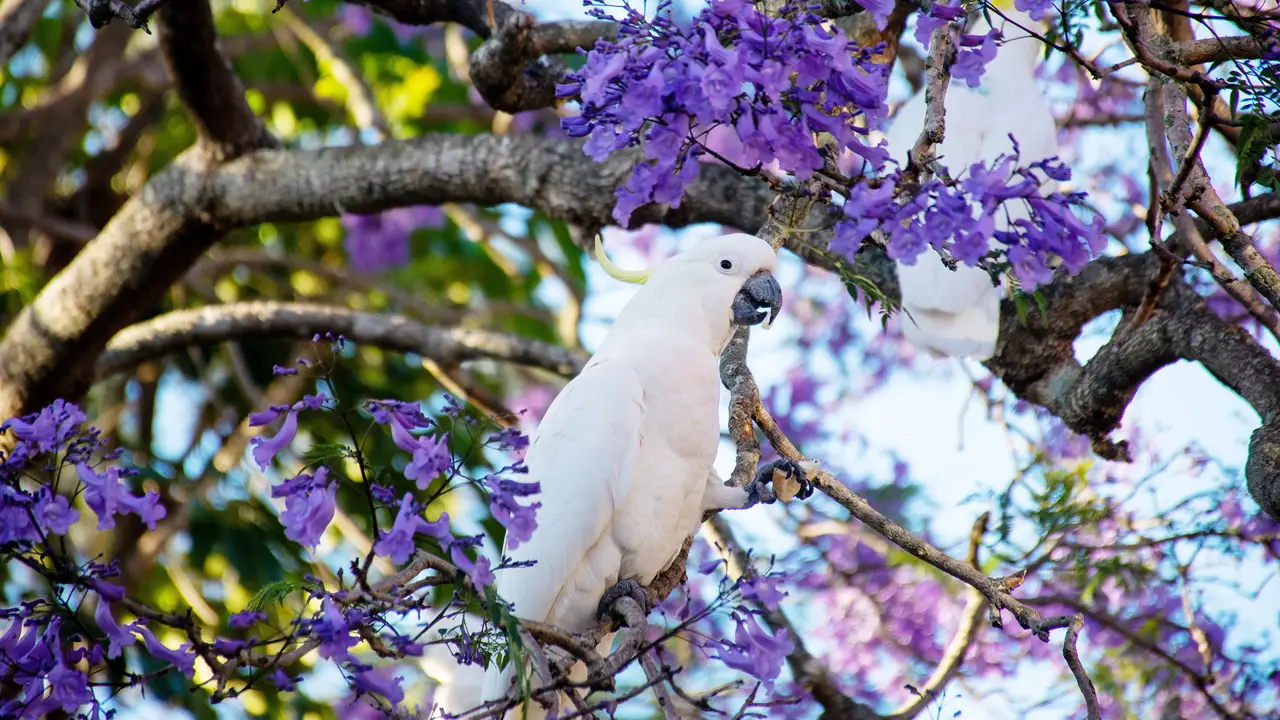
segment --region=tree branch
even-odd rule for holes
[[[0,343],[0,416],[10,417],[37,409],[57,397],[78,397],[90,385],[93,361],[109,339],[157,301],[172,283],[184,275],[202,254],[227,231],[270,221],[302,221],[348,212],[373,212],[412,204],[473,203],[485,205],[515,203],[590,229],[611,223],[614,190],[631,169],[626,153],[600,165],[583,154],[579,142],[522,136],[430,135],[407,141],[390,141],[374,146],[316,150],[261,150],[215,168],[204,164],[196,148],[186,152],[129,200],[99,235],[13,320]],[[736,175],[728,168],[706,167],[677,211],[653,204],[635,212],[633,226],[656,221],[674,227],[707,221],[741,227],[763,223],[770,190],[761,182]]]
[[[219,163],[256,149],[279,146],[246,102],[244,88],[219,45],[209,0],[186,0],[163,5],[158,12],[159,43],[166,67],[182,100],[191,113],[205,161]]]
[[[924,710],[959,672],[970,648],[976,640],[981,626],[980,620],[987,603],[982,595],[974,590],[968,590],[969,597],[961,613],[961,618],[954,635],[933,673],[916,692],[914,698],[888,716],[893,720],[911,720]],[[966,563],[975,568],[979,568],[979,553],[990,515],[985,512],[975,521],[971,531]]]
[[[539,23],[532,16],[500,0],[356,0],[361,3],[402,23],[413,25],[429,25],[442,22],[459,23],[485,40],[470,56],[470,73],[472,82],[485,101],[495,109],[511,113],[549,107],[555,104],[555,87],[568,68],[558,54],[573,52],[576,48],[591,49],[598,38],[615,36],[617,23],[605,21],[570,21]]]
[[[475,87],[490,106],[497,110],[512,113],[552,106],[556,103],[555,90],[558,83],[569,67],[557,54],[571,52],[577,48],[592,49],[597,39],[616,37],[618,24],[608,21],[537,23],[532,16],[524,13],[514,13],[509,15],[496,34],[491,37],[472,54],[470,61],[470,77]]]
[[[1173,53],[1184,65],[1194,65],[1231,60],[1259,59],[1268,49],[1259,36],[1249,35],[1234,36],[1186,41],[1174,44]]]
[[[430,327],[401,316],[356,311],[340,307],[306,303],[270,302],[245,302],[176,311],[124,329],[109,342],[96,364],[97,375],[101,378],[191,345],[201,345],[251,337],[306,339],[320,333],[339,333],[354,341],[402,352],[419,354],[442,363],[455,363],[484,357],[546,369],[566,377],[574,376],[586,361],[581,355],[547,343],[513,335],[467,329]]]

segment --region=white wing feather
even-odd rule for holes
[[[600,542],[626,495],[642,440],[643,393],[637,373],[625,363],[606,360],[591,363],[557,395],[538,428],[525,459],[529,472],[525,481],[540,483],[538,525],[530,540],[507,554],[517,561],[536,560],[536,566],[498,570],[496,585],[500,596],[513,604],[516,617],[560,625],[572,630],[574,625],[594,620],[595,603],[616,580],[616,562],[611,577],[586,566],[589,551]],[[485,678],[484,699],[502,697],[510,677],[510,665],[507,672],[490,671]]]

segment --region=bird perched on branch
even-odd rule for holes
[[[518,618],[548,623],[575,633],[589,632],[623,595],[634,598],[646,614],[652,606],[645,587],[673,562],[687,538],[696,533],[706,510],[745,507],[776,500],[770,485],[777,472],[799,481],[802,499],[812,492],[802,467],[790,460],[767,462],[746,487],[726,486],[713,468],[719,442],[719,358],[737,327],[771,323],[781,308],[782,291],[773,274],[777,255],[769,244],[751,235],[733,234],[707,240],[645,272],[622,271],[609,262],[597,238],[597,258],[612,277],[642,286],[620,313],[601,346],[584,368],[555,398],[534,435],[525,459],[529,481],[539,483],[541,508],[531,539],[503,551],[516,561],[537,561],[533,566],[498,570],[496,589]],[[500,699],[512,690],[513,667],[501,671],[492,665],[485,678],[484,700]],[[543,709],[531,701],[528,717],[543,717]],[[580,663],[570,676],[585,680],[586,668]],[[605,638],[599,649],[605,655],[612,638]]]
[[[1016,136],[1021,166],[1059,154],[1056,123],[1045,98],[1033,75],[1042,44],[1019,26],[1041,33],[1043,26],[1012,6],[1012,0],[998,0],[992,4],[1013,22],[1008,22],[992,11],[990,23],[980,14],[967,33],[984,36],[993,26],[1004,36],[977,89],[958,79],[951,79],[945,95],[945,135],[935,154],[953,177],[960,177],[973,163],[988,163],[1014,150],[1008,135]],[[897,262],[905,337],[917,347],[945,356],[985,359],[994,355],[999,328],[1000,292],[985,269],[959,264],[953,272],[934,249],[928,248],[911,263]],[[885,132],[890,154],[903,165],[926,120],[926,98],[923,89],[903,105]],[[1005,202],[996,218],[996,231],[1009,230],[1013,222],[1030,216],[1024,201]],[[1042,193],[1054,192],[1058,184],[1051,179],[1042,185]]]

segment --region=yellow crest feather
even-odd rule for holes
[[[595,257],[604,270],[612,277],[621,281],[633,284],[644,284],[649,277],[649,271],[643,271],[625,270],[615,265],[609,258],[603,247],[601,234],[597,233],[595,241]]]

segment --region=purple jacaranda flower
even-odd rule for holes
[[[737,628],[733,642],[722,642],[717,656],[728,666],[747,673],[769,685],[779,676],[786,657],[795,647],[786,629],[779,629],[775,636],[763,631],[750,613],[735,613]]]
[[[479,554],[474,562],[469,559],[463,550],[462,544],[455,542],[451,548],[450,555],[454,564],[467,575],[469,576],[477,589],[483,591],[483,589],[493,584],[496,578],[490,569],[490,561],[485,557]]]
[[[413,553],[415,549],[414,537],[420,533],[436,538],[443,546],[447,546],[452,539],[449,519],[447,513],[442,513],[441,518],[434,523],[427,522],[420,514],[419,510],[410,493],[406,493],[401,501],[395,522],[390,530],[383,531],[381,538],[374,544],[374,552],[379,555],[389,556],[394,563],[404,563]]]
[[[703,94],[711,108],[716,111],[715,119],[725,119],[729,110],[737,105],[735,101],[739,86],[734,85],[732,77],[722,68],[712,68],[703,74],[700,85]]]
[[[180,646],[176,651],[164,646],[149,629],[144,626],[138,626],[135,630],[143,639],[145,645],[152,656],[159,660],[172,663],[179,671],[189,679],[193,678],[195,657],[191,650],[191,645],[187,643]]]
[[[521,451],[527,448],[529,444],[529,437],[517,427],[508,427],[500,431],[491,437],[491,441],[496,442],[499,448],[504,450]]]
[[[319,652],[321,657],[338,662],[350,660],[349,649],[358,643],[358,639],[351,634],[352,626],[333,600],[326,600],[320,618],[311,623],[312,634],[321,641]]]
[[[115,514],[130,513],[138,515],[149,529],[155,530],[155,524],[167,514],[166,508],[160,504],[158,492],[149,491],[142,497],[132,495],[122,481],[120,468],[113,466],[108,467],[101,475],[83,462],[75,466],[79,477],[85,488],[85,501],[98,517],[98,530],[106,530],[115,528]]]
[[[93,695],[88,686],[88,678],[86,674],[67,665],[60,647],[56,642],[52,647],[55,664],[48,674],[47,679],[50,692],[46,702],[49,709],[58,708],[67,713],[73,713],[94,700]]]
[[[888,18],[894,7],[894,0],[857,0],[859,4],[870,13],[878,30],[885,30]]]
[[[339,11],[339,17],[341,22],[348,27],[355,36],[362,37],[367,36],[372,30],[374,18],[373,14],[369,9],[355,5],[344,4]]]
[[[419,490],[426,490],[434,480],[450,469],[452,460],[446,435],[442,434],[434,437],[426,435],[419,436],[412,451],[412,458],[405,470],[405,477],[415,482]]]
[[[55,535],[65,535],[72,525],[79,521],[79,511],[71,508],[68,499],[64,496],[53,496],[52,491],[47,487],[43,487],[38,491],[35,507],[35,515],[40,526],[48,533]]]
[[[917,26],[914,36],[917,42],[926,47],[930,45],[931,37],[936,30],[964,15],[964,9],[954,0],[948,2],[934,2],[927,11],[917,16]]]
[[[296,683],[281,667],[276,667],[271,675],[272,681],[278,689],[284,692],[290,692],[296,689]]]
[[[996,37],[998,31],[992,30],[982,36],[966,35],[962,37],[956,59],[951,68],[951,75],[953,79],[965,80],[970,89],[980,87],[982,78],[988,64],[996,57],[997,51]]]
[[[269,618],[265,612],[246,609],[230,616],[228,624],[232,629],[247,629],[257,623],[266,621]]]
[[[695,177],[698,165],[703,137],[716,142],[723,135],[706,133],[716,127],[732,126],[737,137],[722,157],[741,155],[739,167],[767,166],[777,161],[778,173],[792,173],[802,180],[822,165],[809,128],[792,122],[790,110],[818,108],[822,116],[812,119],[844,145],[861,145],[855,122],[860,114],[875,123],[886,114],[887,73],[837,29],[827,29],[809,6],[790,1],[769,18],[749,2],[717,3],[699,13],[687,28],[675,22],[664,6],[652,18],[635,11],[624,20],[617,39],[597,41],[582,69],[569,74],[557,88],[558,97],[580,97],[582,115],[561,120],[566,133],[575,137],[591,136],[583,150],[597,161],[638,142],[653,163],[637,163],[617,191],[613,219],[626,228],[636,209],[652,202],[676,206]],[[888,0],[869,3],[880,23]],[[693,135],[680,128],[699,127]]]
[[[314,550],[333,517],[336,509],[337,483],[327,483],[328,467],[320,466],[313,475],[303,473],[271,489],[272,497],[285,497],[286,509],[280,513],[280,520],[285,529],[286,537],[304,546]]]
[[[266,425],[275,420],[283,413],[290,410],[290,405],[272,405],[265,411],[251,413],[248,417],[248,424],[252,427],[258,427]]]
[[[517,502],[516,497],[526,497],[540,492],[539,483],[526,483],[500,478],[494,475],[488,475],[485,483],[490,493],[490,509],[495,519],[507,529],[506,542],[509,548],[515,550],[521,543],[529,541],[536,526],[536,511],[542,503],[532,503],[525,507]]]
[[[274,437],[266,438],[260,435],[251,439],[252,456],[254,460],[262,470],[266,470],[269,465],[276,455],[293,441],[298,429],[297,412],[289,411],[284,422]]]
[[[108,643],[107,657],[116,658],[122,654],[123,648],[134,644],[136,640],[131,631],[138,626],[135,622],[126,628],[119,625],[114,618],[107,599],[101,598],[98,603],[95,612],[95,620],[106,636]]]
[[[1015,0],[1014,5],[1015,9],[1024,12],[1034,20],[1038,21],[1042,20],[1047,13],[1055,9],[1052,0]]]
[[[0,423],[0,434],[6,430],[12,430],[18,439],[27,446],[28,452],[33,455],[55,452],[79,433],[81,424],[85,422],[86,416],[80,408],[72,403],[59,399],[38,412],[19,418],[13,418]]]
[[[778,588],[783,579],[777,575],[762,575],[743,581],[741,590],[743,598],[758,603],[771,610],[776,610],[780,602],[788,594]]]
[[[92,577],[88,581],[89,586],[95,590],[102,597],[111,602],[119,602],[123,600],[125,595],[125,589],[118,585],[104,581],[96,577]],[[90,572],[99,572],[91,567]],[[99,569],[103,566],[97,566]]]
[[[36,501],[28,493],[0,484],[0,544],[15,542],[35,543],[41,539],[39,532],[31,520],[32,506]]]
[[[451,467],[452,459],[448,445],[448,435],[442,432],[436,437],[426,435],[414,436],[412,430],[428,427],[432,424],[422,416],[416,405],[381,401],[375,404],[375,420],[390,427],[393,441],[400,449],[411,454],[412,458],[405,470],[405,478],[414,481],[420,490],[426,490],[432,482]]]
[[[394,706],[402,702],[404,695],[402,687],[403,677],[398,676],[393,679],[386,678],[384,670],[372,669],[354,674],[353,685],[357,693],[372,693],[380,695]]]
[[[421,205],[394,209],[370,215],[344,214],[340,219],[346,231],[344,245],[352,268],[358,271],[379,272],[408,263],[409,255],[409,238],[417,228],[440,228],[445,226],[447,218],[439,207]]]

